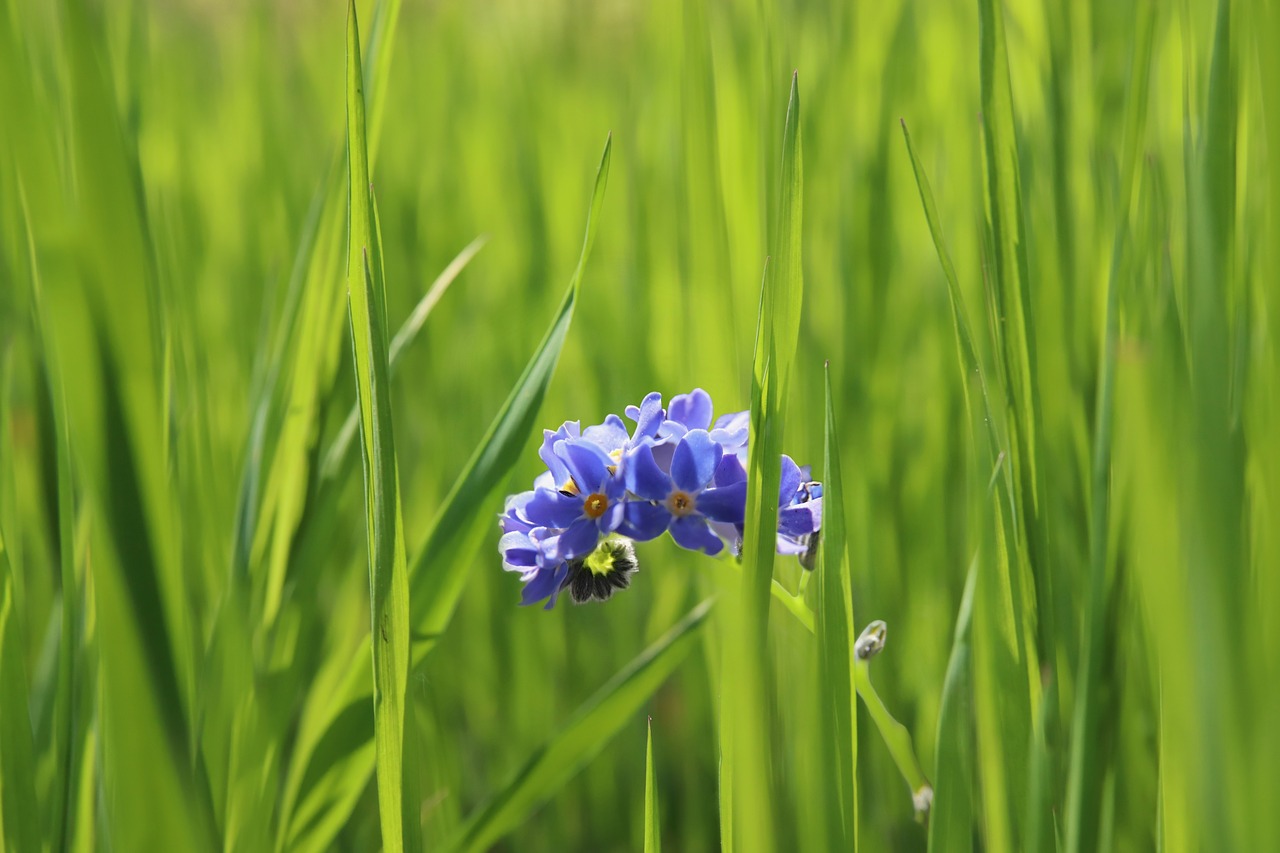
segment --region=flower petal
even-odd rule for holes
[[[625,504],[623,520],[616,531],[627,537],[639,541],[648,541],[656,538],[666,531],[671,521],[671,515],[663,505],[650,503],[645,501],[630,501]]]
[[[708,526],[705,520],[695,515],[674,518],[669,528],[673,539],[682,547],[690,550],[701,551],[709,555],[716,555],[724,548],[723,543]]]
[[[597,528],[602,535],[606,535],[616,530],[624,518],[625,504],[621,501],[613,501],[608,508],[596,521]]]
[[[707,489],[697,495],[696,503],[697,511],[711,521],[738,524],[744,524],[747,484],[744,480],[729,486]]]
[[[583,515],[582,499],[563,495],[558,492],[546,489],[538,489],[525,508],[528,517],[535,525],[551,528],[565,528]]]
[[[647,446],[639,446],[625,456],[622,465],[624,482],[628,490],[644,499],[659,501],[663,500],[671,493],[671,480],[659,467],[655,461],[652,449]]]
[[[593,442],[607,453],[620,450],[629,442],[629,436],[625,425],[621,418],[615,414],[609,414],[602,424],[587,427],[582,434],[583,439]]]
[[[786,508],[780,511],[778,518],[777,534],[796,537],[811,534],[821,527],[821,502],[811,502],[802,505]],[[813,503],[818,503],[816,514]],[[701,506],[701,495],[699,501]]]
[[[554,479],[554,486],[558,488],[564,485],[569,478],[570,474],[564,462],[555,455],[554,446],[556,442],[570,438],[577,438],[580,434],[580,423],[576,421],[565,421],[557,431],[544,430],[544,440],[539,450],[539,456],[548,467]]]
[[[636,422],[635,432],[632,439],[633,444],[644,438],[653,438],[657,436],[659,428],[665,419],[665,413],[662,407],[662,397],[660,393],[655,391],[646,395],[639,407],[629,406],[626,415]]]
[[[723,450],[720,445],[712,441],[708,433],[702,429],[694,429],[689,432],[676,447],[671,466],[671,478],[677,487],[688,492],[696,492],[706,487],[711,480],[722,458]]]
[[[674,396],[668,409],[668,418],[683,424],[689,430],[705,430],[711,425],[712,409],[712,401],[708,393],[700,388],[696,388],[688,394]]]
[[[746,471],[740,459],[735,455],[726,453],[717,467],[714,479],[715,486],[721,487],[740,482],[745,482],[747,477]]]
[[[548,604],[546,609],[550,609],[555,604],[555,596],[566,579],[569,567],[567,563],[562,563],[553,568],[549,567],[539,569],[532,580],[525,585],[522,591],[520,605],[524,606],[531,605],[551,596],[551,600]]]
[[[584,557],[596,548],[600,538],[600,533],[594,520],[584,517],[571,525],[558,536],[547,539],[544,543],[545,554],[551,561],[564,560],[574,560]]]
[[[555,445],[555,454],[565,461],[580,491],[585,494],[596,491],[611,476],[608,469],[615,464],[608,454],[594,442],[582,438],[566,440]]]
[[[779,495],[779,507],[785,507],[795,502],[796,493],[802,482],[802,473],[792,458],[784,454],[781,459],[782,468]]]

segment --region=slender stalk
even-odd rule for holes
[[[933,790],[915,753],[911,735],[908,729],[893,717],[878,695],[870,679],[869,659],[884,648],[884,622],[872,622],[859,638],[857,645],[859,658],[854,670],[856,692],[862,700],[904,779],[910,788],[917,818],[922,821],[926,818],[932,802]],[[774,578],[771,584],[771,595],[811,634],[815,633],[815,614],[805,602],[803,593],[792,594]],[[740,573],[742,567],[732,558],[720,561]]]

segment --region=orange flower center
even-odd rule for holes
[[[584,512],[589,518],[596,519],[603,515],[609,506],[609,502],[605,494],[595,493],[587,497],[584,503]]]
[[[671,514],[678,517],[687,515],[695,511],[695,497],[683,491],[673,491],[666,500],[667,507]]]

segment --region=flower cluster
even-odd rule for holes
[[[535,479],[533,489],[508,497],[500,522],[503,533],[499,545],[504,569],[519,573],[524,584],[521,603],[527,605],[546,600],[548,610],[566,587],[575,602],[609,598],[615,590],[626,588],[637,567],[632,541],[650,541],[668,532],[681,547],[716,556],[728,545],[734,555],[741,549],[747,490],[748,412],[738,412],[714,418],[711,397],[700,388],[673,398],[665,409],[659,392],[649,393],[638,406],[627,406],[625,413],[634,426],[612,413],[602,423],[582,429],[578,421],[566,422],[554,431],[546,430],[539,455],[548,468]],[[806,568],[810,568],[821,524],[822,484],[810,480],[809,470],[783,455],[777,541],[778,553],[799,555]]]

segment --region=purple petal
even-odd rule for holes
[[[710,426],[712,414],[712,401],[708,393],[700,388],[696,388],[688,394],[675,396],[672,400],[668,410],[668,418],[684,425],[687,429],[692,430],[696,429],[705,430]]]
[[[671,520],[671,516],[664,506],[641,501],[630,501],[625,504],[624,519],[617,529],[621,534],[637,541],[648,541],[656,538],[666,531]]]
[[[735,455],[725,454],[717,467],[714,479],[716,486],[721,487],[740,482],[745,482],[747,477],[745,469],[741,461]]]
[[[629,436],[625,425],[621,418],[614,414],[609,414],[603,424],[587,427],[582,434],[583,438],[596,444],[607,453],[622,449],[628,442]]]
[[[661,394],[655,391],[646,395],[639,407],[629,406],[627,410],[628,417],[637,422],[633,439],[633,443],[643,438],[653,438],[657,436],[659,428],[665,419],[665,413],[661,405],[662,399]]]
[[[510,532],[501,537],[499,545],[499,550],[502,555],[504,570],[525,571],[537,565],[538,549],[524,532]]]
[[[525,606],[539,602],[549,596],[553,596],[547,607],[548,610],[555,602],[554,594],[558,592],[560,586],[566,578],[569,568],[567,563],[562,563],[554,568],[543,568],[539,569],[533,579],[526,583],[522,591],[520,605]]]
[[[610,476],[608,469],[615,463],[604,450],[594,443],[585,439],[571,439],[555,444],[555,453],[565,461],[580,491],[585,495],[597,490]]]
[[[777,530],[779,535],[795,537],[807,535],[816,531],[820,526],[820,506],[817,515],[812,511],[811,504],[783,509],[779,514]],[[701,505],[701,496],[699,500]]]
[[[690,431],[676,448],[672,461],[671,478],[677,487],[686,492],[696,492],[706,487],[710,483],[721,460],[723,451],[720,445],[712,441],[708,433],[702,429],[695,429]]]
[[[740,524],[744,522],[747,487],[745,480],[729,486],[708,489],[698,494],[696,504],[697,511],[711,521],[733,524]]]
[[[783,507],[792,504],[802,481],[801,471],[791,457],[784,454],[781,459],[782,468],[779,495],[779,506]]]
[[[723,548],[723,543],[708,526],[705,520],[697,516],[684,516],[673,520],[669,528],[673,539],[681,546],[689,550],[701,551],[709,555],[717,555]]]
[[[624,516],[624,512],[625,504],[621,501],[613,501],[608,508],[596,521],[597,528],[601,534],[606,535],[616,530],[621,523]]]
[[[623,473],[625,485],[628,490],[644,499],[659,501],[663,500],[671,493],[671,479],[660,469],[654,459],[653,451],[647,446],[640,446],[629,453],[623,460]]]
[[[539,489],[526,506],[526,511],[530,520],[539,526],[551,528],[565,528],[583,515],[582,499],[563,495],[555,491]]]
[[[563,486],[568,480],[570,476],[567,466],[554,454],[554,446],[556,442],[570,438],[577,438],[580,434],[580,424],[576,421],[565,421],[557,431],[544,430],[544,440],[539,450],[539,456],[547,466],[554,479],[556,488]]]
[[[595,550],[600,538],[599,531],[594,519],[582,518],[571,525],[558,536],[545,541],[546,556],[553,561],[560,560],[572,561],[583,557]]]

